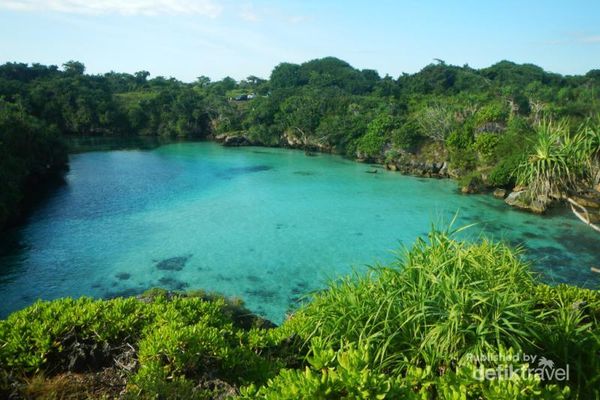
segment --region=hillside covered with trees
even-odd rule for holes
[[[68,159],[64,137],[145,137],[205,139],[215,138],[229,145],[249,144],[303,148],[307,151],[330,151],[363,161],[384,163],[387,168],[413,174],[460,178],[464,192],[478,191],[483,187],[511,188],[517,184],[517,169],[535,149],[534,144],[542,125],[560,121],[560,135],[574,136],[576,130],[585,131],[590,146],[585,157],[597,156],[598,121],[592,119],[600,113],[600,70],[593,70],[582,76],[563,76],[547,72],[534,65],[502,61],[488,68],[478,69],[448,65],[439,60],[414,74],[405,74],[397,78],[381,77],[373,70],[358,70],[341,60],[330,57],[299,64],[282,63],[275,67],[268,80],[252,76],[239,82],[229,78],[214,82],[203,76],[191,83],[158,77],[150,79],[147,71],[130,74],[112,72],[101,75],[87,75],[83,63],[69,61],[63,67],[9,63],[0,66],[0,169],[0,226],[17,218],[26,193],[39,182],[65,168]],[[593,188],[598,176],[577,177],[577,185]],[[544,210],[547,203],[531,197],[525,207]]]

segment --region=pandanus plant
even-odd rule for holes
[[[573,196],[592,190],[600,178],[600,125],[598,117],[594,122],[590,120],[581,125],[574,134],[570,133],[567,121],[563,120],[559,122],[543,121],[537,126],[537,136],[531,153],[523,163],[517,169],[517,183],[527,186],[532,196],[550,201],[554,199],[564,199],[569,203],[574,214],[582,221],[600,233],[600,227],[591,222],[587,209],[576,200]]]

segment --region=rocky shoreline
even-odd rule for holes
[[[353,159],[358,162],[379,164],[391,171],[397,171],[403,174],[422,177],[441,178],[456,178],[449,169],[449,164],[445,156],[438,158],[429,156],[423,157],[421,155],[407,152],[397,152],[390,160],[386,160],[377,158],[359,157]],[[269,146],[259,141],[255,141],[243,134],[226,134],[213,135],[210,139],[224,146],[231,147],[248,146],[277,147],[303,150],[309,153],[315,152],[326,153],[336,153],[331,146],[320,143],[312,142],[306,142],[292,135],[283,135],[282,140],[277,146]],[[438,153],[447,154],[438,151]]]
[[[440,144],[431,143],[422,147],[419,152],[412,153],[403,151],[393,152],[389,151],[386,155],[386,159],[365,157],[358,154],[354,160],[358,162],[379,164],[388,170],[411,176],[442,179],[458,179],[462,177],[460,171],[452,169],[448,161],[448,153]],[[503,200],[508,205],[530,213],[542,214],[557,201],[549,198],[534,198],[525,187],[503,188],[491,187],[480,181],[471,181],[459,188],[463,194],[491,194],[495,197]],[[233,147],[246,146],[277,147],[303,150],[309,155],[314,152],[329,153],[336,153],[331,146],[320,143],[306,141],[289,134],[283,135],[281,142],[276,146],[267,146],[263,143],[253,140],[246,135],[235,132],[216,135],[210,138],[224,146]],[[591,222],[596,223],[600,222],[600,190],[598,192],[576,197],[590,210],[589,215]]]

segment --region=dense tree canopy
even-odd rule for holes
[[[274,68],[269,80],[250,75],[239,83],[229,77],[214,82],[204,76],[189,84],[171,78],[151,77],[148,71],[140,71],[133,74],[111,72],[101,75],[85,75],[85,65],[76,61],[68,61],[61,67],[36,64],[8,63],[0,66],[0,111],[5,121],[20,119],[18,124],[6,121],[0,131],[0,151],[6,154],[22,154],[11,151],[16,144],[6,137],[22,134],[36,136],[29,151],[25,151],[28,165],[49,137],[56,141],[61,136],[157,136],[169,138],[204,138],[222,134],[243,136],[252,143],[274,146],[296,144],[374,161],[389,162],[408,152],[418,154],[432,142],[437,142],[442,154],[447,154],[451,175],[464,176],[476,172],[495,186],[510,186],[516,182],[512,172],[535,135],[535,128],[543,120],[564,118],[568,132],[588,118],[600,113],[600,70],[593,70],[582,76],[563,76],[545,71],[539,66],[502,61],[484,69],[450,65],[439,59],[414,74],[404,74],[396,79],[389,76],[382,77],[374,70],[359,70],[333,56],[298,64],[282,63]],[[22,179],[21,170],[9,166],[9,161],[3,159],[2,163],[3,185],[13,185],[3,191],[0,209],[14,210]],[[0,224],[12,214],[4,211]],[[25,167],[25,177],[33,172]],[[48,161],[40,157],[40,165]],[[64,163],[64,156],[55,158]]]

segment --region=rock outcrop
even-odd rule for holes
[[[404,174],[427,177],[431,177],[446,178],[452,176],[449,170],[448,157],[447,152],[443,145],[436,143],[429,143],[422,146],[414,152],[391,148],[386,151],[384,165],[387,170],[398,171]]]
[[[461,187],[461,193],[466,194],[479,194],[485,191],[485,186],[483,183],[480,179],[471,179],[468,183]]]
[[[428,177],[448,177],[448,166],[447,162],[428,162],[420,161],[415,159],[405,158],[384,164],[386,169],[394,171],[398,171],[404,174]]]
[[[319,141],[313,138],[303,138],[295,135],[293,131],[289,131],[284,132],[280,140],[280,146],[297,149],[302,149],[306,151],[313,152],[320,152],[331,153],[333,149],[331,145],[325,141]]]
[[[255,143],[246,136],[245,135],[229,134],[222,134],[214,136],[214,140],[220,143],[224,146],[229,146],[233,147],[238,146],[243,146],[258,145],[258,143]]]
[[[507,193],[506,189],[500,188],[496,188],[495,190],[494,188],[493,195],[494,197],[503,199],[505,198]]]
[[[525,210],[535,213],[541,214],[545,212],[550,202],[549,199],[541,197],[534,197],[528,190],[512,191],[505,199],[506,204]]]

